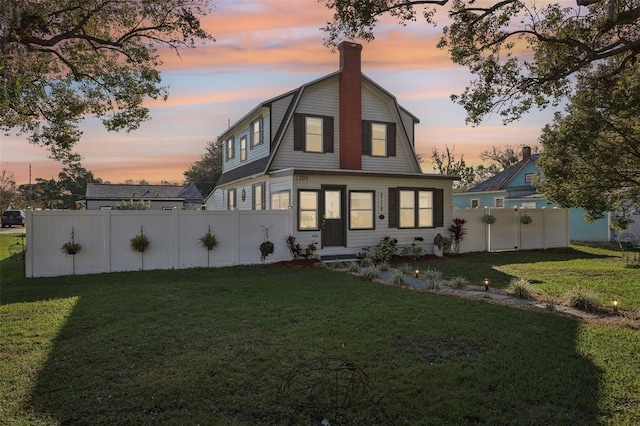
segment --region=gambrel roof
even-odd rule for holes
[[[341,69],[305,84],[295,89],[272,98],[259,104],[231,126],[223,133],[218,136],[218,140],[224,140],[234,133],[239,125],[253,116],[263,108],[267,108],[277,101],[291,97],[283,120],[273,134],[269,155],[265,157],[228,171],[221,175],[216,185],[218,186],[258,174],[267,174],[271,167],[273,160],[284,137],[286,130],[292,123],[294,113],[306,89],[340,75]],[[369,78],[361,73],[362,80],[369,83],[391,100],[399,116],[403,113],[407,115],[416,123],[420,122],[419,118],[398,104],[396,97]],[[403,121],[399,119],[398,124],[406,139],[410,141],[409,133]],[[418,159],[414,152],[413,159],[416,169],[421,170]]]

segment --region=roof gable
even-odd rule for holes
[[[509,167],[503,171],[469,189],[467,192],[482,192],[497,191],[506,189],[513,180],[527,164],[532,163],[535,165],[540,154],[534,154],[529,158],[525,159]],[[536,165],[536,170],[538,170]]]

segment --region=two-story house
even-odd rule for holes
[[[261,103],[219,136],[224,148],[222,175],[207,200],[207,210],[238,209],[292,209],[294,235],[301,244],[317,242],[320,256],[355,255],[361,248],[374,246],[386,235],[397,238],[400,244],[410,244],[417,237],[423,237],[428,253],[433,239],[438,233],[445,234],[452,220],[452,182],[456,177],[422,173],[415,151],[415,126],[419,121],[417,117],[399,105],[395,97],[361,72],[361,45],[344,41],[339,47],[340,65],[337,71]]]

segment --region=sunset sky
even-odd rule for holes
[[[162,180],[182,183],[184,171],[203,155],[206,144],[259,103],[293,89],[338,69],[339,54],[323,46],[324,33],[320,30],[333,14],[324,5],[314,0],[225,0],[216,2],[216,9],[202,24],[216,39],[215,43],[200,45],[194,50],[182,50],[180,58],[170,51],[161,51],[163,84],[169,85],[170,95],[166,102],[148,101],[152,118],[134,132],[107,132],[96,119],[89,118],[82,124],[83,136],[75,150],[83,156],[82,165],[98,178],[115,183],[130,179],[158,183]],[[448,95],[462,92],[472,78],[466,69],[454,65],[436,45],[445,22],[442,18],[435,28],[420,20],[405,27],[391,21],[379,25],[374,42],[363,43],[362,72],[396,96],[400,104],[422,120],[416,127],[416,150],[428,160],[433,147],[443,150],[445,145],[455,149],[456,158],[462,155],[470,163],[477,165],[479,152],[498,145],[536,145],[542,126],[551,121],[554,110],[530,113],[517,123],[504,127],[498,117],[493,117],[478,127],[465,126],[463,108],[451,102]],[[0,135],[2,139],[1,168],[13,173],[17,184],[28,183],[30,163],[33,182],[37,178],[56,178],[61,164],[49,159],[46,149],[27,144],[26,137]],[[426,172],[432,172],[433,167],[428,161],[422,166]]]

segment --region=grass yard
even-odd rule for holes
[[[155,271],[23,280],[20,263],[6,259],[7,237],[1,234],[0,343],[0,424],[34,425],[73,424],[317,424],[326,417],[332,424],[423,424],[632,425],[640,423],[640,335],[633,330],[586,324],[550,313],[525,311],[484,302],[412,291],[366,281],[344,273],[327,270],[258,265],[229,268]],[[581,258],[577,253],[547,256],[522,252],[509,258],[469,255],[456,259],[457,271],[466,271],[474,281],[481,281],[490,270],[492,286],[521,264],[532,272],[541,262],[557,268]],[[324,375],[313,369],[288,382],[289,374],[305,360],[347,359],[356,365]],[[365,386],[351,388],[351,400],[325,398],[335,394],[334,378],[345,371]],[[451,258],[439,263],[446,276],[455,272]],[[292,393],[282,397],[282,384],[292,384]],[[551,283],[554,279],[527,277]]]

